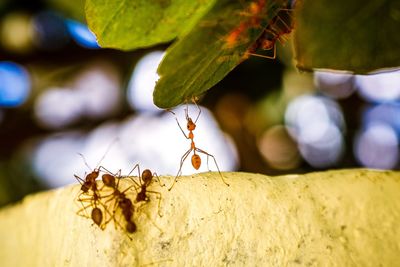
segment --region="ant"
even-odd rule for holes
[[[250,18],[246,19],[239,24],[238,27],[231,31],[225,38],[226,47],[229,49],[234,48],[238,43],[240,39],[246,36],[246,32],[251,28],[256,28],[260,26],[260,15],[265,5],[265,0],[260,0],[251,2],[247,9],[239,14]]]
[[[149,169],[145,169],[141,174],[139,164],[136,164],[133,169],[132,169],[128,175],[129,176],[136,168],[138,169],[138,173],[139,183],[133,179],[131,179],[136,185],[135,189],[141,188],[139,189],[141,190],[137,193],[136,198],[136,203],[143,202],[149,202],[150,198],[148,197],[147,193],[149,193],[157,195],[158,201],[158,214],[161,218],[162,216],[160,212],[161,198],[161,193],[159,192],[148,190],[148,188],[151,184],[152,182],[155,177],[160,185],[161,186],[165,186],[165,184],[161,184],[161,181],[156,172],[152,173]]]
[[[194,97],[193,102],[199,110],[199,112],[194,122],[188,114],[188,105],[185,110],[185,115],[187,123],[187,130],[189,131],[188,135],[184,132],[177,118],[175,113],[171,110],[170,112],[175,115],[175,118],[179,127],[186,139],[190,139],[191,143],[190,147],[183,155],[180,162],[180,167],[172,185],[168,190],[170,191],[176,183],[177,179],[181,174],[183,164],[186,159],[193,150],[193,154],[191,158],[191,162],[193,167],[197,170],[201,167],[201,160],[200,156],[195,152],[198,152],[207,155],[207,166],[208,164],[208,158],[211,157],[213,158],[216,166],[223,182],[228,186],[229,185],[224,179],[220,171],[215,158],[213,155],[197,147],[194,142],[194,136],[193,132],[196,127],[196,123],[201,113],[201,109],[197,104]]]
[[[114,214],[112,217],[115,223],[119,225],[115,219],[115,214],[117,207],[121,208],[122,214],[127,223],[125,228],[127,232],[132,233],[136,232],[137,227],[132,218],[134,211],[134,207],[132,201],[128,198],[126,196],[125,192],[129,190],[132,186],[127,188],[121,192],[118,188],[120,179],[118,179],[117,183],[115,182],[116,176],[120,178],[120,175],[114,175],[107,173],[102,175],[102,180],[104,185],[113,189],[113,193],[104,197],[112,196],[113,197],[105,202],[111,201],[112,199],[116,199],[113,209]],[[111,220],[111,218],[107,222]]]
[[[81,203],[82,207],[77,213],[78,215],[83,216],[80,213],[90,207],[95,206],[92,210],[90,218],[92,219],[94,223],[100,227],[103,231],[108,223],[102,224],[103,218],[103,214],[102,209],[98,208],[98,204],[101,204],[106,212],[109,213],[106,207],[100,200],[101,198],[100,193],[100,189],[98,189],[96,180],[100,173],[100,170],[110,173],[107,169],[102,166],[97,166],[93,171],[86,175],[85,179],[83,179],[78,176],[74,174],[75,179],[81,184],[80,192],[77,198],[80,203]],[[89,198],[81,198],[82,194],[88,195],[90,190],[94,193]],[[84,161],[86,166],[90,169],[90,168],[83,155],[79,153]],[[89,205],[85,206],[84,207],[83,202],[89,202]],[[107,152],[106,152],[100,162],[103,160]],[[83,217],[89,217],[87,215]],[[108,151],[110,147],[106,150]]]
[[[98,226],[103,230],[105,229],[107,222],[103,223],[102,225],[103,219],[103,213],[102,211],[98,206],[99,203],[104,209],[107,213],[109,213],[106,207],[100,200],[101,196],[99,195],[98,191],[94,191],[92,196],[88,198],[79,198],[79,202],[80,201],[82,205],[82,209],[81,209],[76,213],[79,215],[89,218],[89,216],[85,216],[80,214],[84,209],[85,212],[87,208],[90,207],[94,206],[94,207],[91,212],[91,216],[90,217],[97,226]],[[82,202],[90,202],[88,206],[83,206]]]
[[[275,17],[271,21],[271,22],[266,28],[247,53],[249,55],[271,59],[276,59],[276,40],[282,43],[288,40],[282,36],[289,34],[293,29],[293,22],[292,18],[290,14],[294,9],[280,9]],[[263,50],[273,50],[273,55],[271,56],[266,55],[262,55],[254,53],[259,47]]]

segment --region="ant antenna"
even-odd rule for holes
[[[119,141],[119,139],[117,136],[108,146],[105,152],[99,162],[96,167],[96,170],[100,165],[102,161],[103,161],[105,157],[111,149],[114,144],[118,141]]]
[[[79,153],[77,154],[80,155],[82,158],[85,164],[88,168],[90,171],[91,169],[85,158],[83,154]]]
[[[201,111],[200,107],[198,106],[197,101],[198,100],[197,97],[192,97],[192,101],[196,106],[198,108],[199,112],[195,120],[195,122],[196,124],[199,117],[200,117]]]
[[[185,117],[187,121],[189,117],[188,112],[189,108],[187,100],[186,103],[186,108],[184,109],[185,111]]]

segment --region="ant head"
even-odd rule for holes
[[[148,185],[151,181],[153,177],[153,176],[152,172],[148,169],[145,169],[142,173],[142,179],[145,184]]]
[[[102,180],[105,186],[109,187],[115,188],[115,177],[113,175],[107,174],[103,174],[102,176]]]
[[[187,128],[190,132],[191,131],[195,130],[196,126],[196,124],[191,120],[193,119],[189,118],[187,120]]]

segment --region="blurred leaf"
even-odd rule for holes
[[[169,48],[158,70],[160,76],[154,92],[154,103],[161,108],[170,108],[191,99],[191,97],[200,95],[218,82],[247,57],[246,51],[251,47],[277,12],[287,2],[282,0],[266,1],[240,1],[220,0],[199,22],[187,35],[180,39]],[[249,6],[255,3],[266,3],[256,17],[250,16]],[[244,29],[238,37],[234,39],[234,31],[240,28]],[[257,22],[255,26],[248,26],[254,24],[255,18]]]
[[[296,24],[295,45],[297,61],[297,67],[304,70],[310,70],[314,68],[319,68],[352,71],[356,73],[364,73],[383,68],[400,67],[400,36],[399,32],[400,26],[400,0],[372,0],[368,1],[360,0],[339,0],[333,1],[327,0],[312,1],[308,0],[299,1],[296,11]]]
[[[73,18],[82,22],[86,21],[85,20],[84,7],[84,1],[80,0],[48,0],[49,5],[54,9],[60,12],[65,16],[69,18]]]
[[[199,0],[195,1],[181,0],[119,0],[115,1],[101,0],[86,0],[86,17],[89,27],[95,34],[101,46],[126,50],[150,46],[170,41],[175,38],[186,29],[189,29],[213,4],[216,0]]]

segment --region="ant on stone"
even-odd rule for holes
[[[116,176],[121,178],[119,170],[119,175],[114,175],[107,173],[102,175],[102,179],[104,186],[111,188],[114,191],[109,195],[103,197],[107,197],[111,196],[111,198],[105,201],[106,203],[111,201],[115,198],[115,203],[113,209],[113,214],[112,218],[114,219],[114,223],[121,225],[115,220],[115,215],[116,211],[119,207],[126,222],[126,228],[125,228],[127,232],[132,233],[136,232],[137,228],[136,224],[132,219],[134,212],[134,207],[132,201],[128,198],[126,196],[125,192],[134,186],[130,186],[121,192],[118,188],[120,179],[119,178],[116,184],[115,179],[116,181]],[[107,222],[108,222],[112,219],[110,218]]]
[[[135,202],[136,201],[137,203],[142,202],[146,202],[146,203],[150,201],[150,199],[147,194],[148,193],[154,194],[157,195],[158,201],[158,214],[161,218],[163,216],[160,212],[161,198],[162,200],[161,194],[160,192],[152,191],[153,190],[148,190],[148,188],[151,184],[153,181],[155,177],[160,185],[161,186],[165,186],[165,184],[161,184],[161,181],[156,172],[152,173],[149,169],[145,169],[141,174],[139,164],[136,164],[133,169],[132,169],[128,175],[129,176],[136,168],[138,169],[138,173],[139,183],[133,179],[131,177],[131,179],[136,185],[135,190],[136,188],[136,192],[140,187],[140,191],[137,193]]]
[[[103,230],[105,229],[107,222],[103,223],[102,225],[103,219],[103,213],[102,211],[98,206],[99,203],[107,213],[109,213],[106,207],[100,200],[101,196],[100,196],[98,191],[96,188],[96,191],[93,191],[93,195],[88,198],[79,198],[79,200],[82,205],[82,209],[80,209],[77,213],[78,215],[83,216],[89,218],[89,216],[80,214],[83,211],[87,211],[85,210],[89,207],[93,207],[90,218],[94,221],[93,222]],[[82,203],[85,202],[89,202],[89,205],[85,206]]]
[[[189,132],[187,136],[181,126],[174,112],[169,110],[175,117],[177,123],[179,127],[186,139],[190,139],[191,143],[190,148],[182,155],[180,163],[180,167],[172,185],[168,190],[170,191],[172,189],[181,173],[183,164],[186,159],[190,154],[193,150],[193,154],[191,158],[191,162],[193,167],[197,170],[201,167],[201,157],[195,152],[201,153],[207,155],[207,166],[208,164],[208,157],[212,157],[222,180],[228,187],[229,185],[224,179],[221,173],[216,160],[214,156],[203,150],[197,147],[194,142],[194,135],[193,131],[194,131],[196,127],[196,123],[201,113],[201,109],[197,104],[194,97],[193,102],[196,106],[198,108],[199,112],[194,122],[190,116],[189,118],[188,111],[188,106],[186,106],[185,112],[185,116],[187,123],[187,129]]]
[[[102,210],[98,206],[99,203],[107,213],[109,213],[105,205],[100,201],[101,197],[100,194],[100,190],[98,189],[96,180],[100,173],[100,170],[110,173],[107,169],[102,166],[97,166],[93,171],[86,175],[84,180],[78,176],[74,174],[74,176],[81,185],[80,192],[77,198],[77,200],[81,203],[82,207],[77,213],[78,215],[82,216],[89,218],[88,214],[82,215],[81,212],[84,211],[86,212],[86,208],[93,207],[90,217],[96,225],[98,225],[103,231],[105,228],[107,223],[102,224],[103,218],[103,214]],[[86,161],[84,156],[79,153],[88,168],[91,169]],[[90,196],[86,198],[81,198],[82,194]],[[85,206],[84,207],[83,202],[89,202],[89,205]],[[99,163],[103,160],[107,152],[106,152],[102,158]],[[92,191],[92,195],[89,194],[90,190]]]

